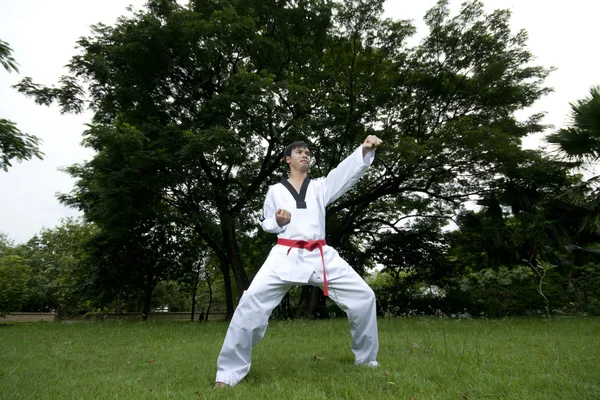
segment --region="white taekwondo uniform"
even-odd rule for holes
[[[241,381],[250,370],[252,349],[264,336],[272,310],[278,305],[292,286],[310,284],[323,288],[323,263],[319,249],[292,248],[279,244],[274,246],[265,262],[241,298],[229,326],[217,363],[218,370],[216,380],[232,386]],[[299,193],[285,180],[270,187],[265,200],[261,225],[265,231],[278,234],[278,239],[303,240],[321,240],[325,238],[325,218],[326,206],[336,200],[351,188],[366,171],[374,159],[374,151],[370,151],[363,158],[361,145],[324,178],[312,179],[306,178]],[[366,283],[332,247],[325,245],[323,251],[330,298],[347,314],[352,338],[352,350],[355,356],[355,363],[377,367],[378,340],[375,299],[373,291]],[[275,212],[278,208],[290,211],[292,220],[282,228],[277,224]]]

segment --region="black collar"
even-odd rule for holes
[[[307,208],[305,199],[307,190],[310,180],[311,179],[307,176],[303,182],[299,194],[295,189],[289,182],[286,178],[282,178],[281,182],[288,190],[292,195],[296,201],[296,205],[297,209],[305,209]]]

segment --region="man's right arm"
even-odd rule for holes
[[[277,209],[273,196],[273,191],[270,187],[264,203],[263,209],[263,213],[260,220],[261,226],[263,230],[269,233],[279,234],[285,231],[288,225],[279,226],[276,213],[282,211],[282,210]],[[281,212],[280,214],[280,221],[281,219]]]

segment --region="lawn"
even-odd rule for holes
[[[349,346],[350,338],[346,321],[342,319],[314,321],[272,321],[265,338],[255,349],[252,370],[246,379],[236,387],[218,390],[212,389],[216,368],[215,363],[227,327],[227,323],[147,322],[20,323],[0,326],[0,399],[339,399],[600,399],[600,319],[578,318],[477,320],[428,318],[381,319],[379,323],[380,345],[379,368],[355,367]]]

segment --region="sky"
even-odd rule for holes
[[[90,26],[99,22],[112,26],[119,16],[126,14],[128,5],[136,9],[142,8],[146,0],[0,0],[0,39],[9,43],[19,67],[19,73],[0,70],[0,117],[14,122],[21,131],[35,135],[42,140],[41,150],[45,153],[45,158],[13,163],[7,172],[0,171],[0,231],[17,244],[25,242],[43,229],[53,229],[63,218],[81,216],[80,212],[61,205],[55,194],[71,192],[75,181],[59,168],[92,159],[93,153],[81,146],[82,133],[91,117],[89,113],[81,115],[61,115],[58,108],[40,106],[10,87],[25,77],[31,77],[35,83],[54,85],[59,77],[67,73],[65,66],[73,55],[77,54],[76,39],[91,34]],[[515,31],[526,29],[529,35],[528,47],[535,57],[536,64],[557,69],[546,81],[547,85],[554,88],[554,92],[539,101],[530,109],[523,111],[519,117],[525,118],[535,112],[547,112],[544,123],[559,128],[568,125],[569,103],[587,96],[592,85],[600,85],[600,53],[591,44],[596,42],[600,0],[549,1],[545,0],[483,0],[487,12],[497,9],[508,9],[512,11],[511,26]],[[436,4],[436,0],[387,0],[384,16],[396,19],[412,19],[417,29],[415,40],[428,33],[422,19],[426,11]],[[524,148],[536,148],[544,145],[541,135],[524,139]],[[458,10],[462,1],[450,0],[452,10]]]

